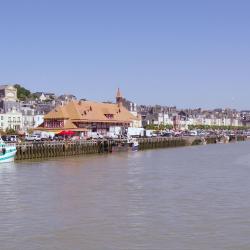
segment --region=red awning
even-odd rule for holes
[[[71,136],[75,135],[75,132],[70,130],[64,130],[59,133],[57,134],[60,135],[64,135]]]

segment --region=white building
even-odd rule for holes
[[[14,109],[9,112],[5,113],[1,113],[0,116],[0,129],[5,131],[5,130],[9,129],[13,129],[17,131],[21,129],[22,127],[22,113]]]
[[[22,130],[26,132],[30,129],[32,129],[39,126],[39,125],[43,123],[43,119],[44,115],[39,113],[37,109],[31,104],[24,104],[24,102],[21,106],[22,118]]]
[[[158,119],[157,123],[158,123],[157,125],[163,124],[164,125],[173,125],[173,121],[170,117],[168,113],[162,112],[158,114]]]

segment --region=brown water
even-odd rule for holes
[[[22,162],[11,165],[0,165],[0,250],[46,250],[50,249],[71,250],[166,250],[209,250],[213,249],[250,250],[250,142],[236,144],[216,145],[155,150],[133,153],[119,153],[111,155],[93,156],[50,160],[38,162]]]

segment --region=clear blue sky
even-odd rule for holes
[[[51,91],[57,93],[73,93],[79,97],[95,100],[113,100],[117,87],[121,88],[123,94],[129,99],[133,100],[139,104],[157,104],[176,105],[180,107],[235,107],[239,109],[250,109],[250,0],[171,0],[150,0],[112,0],[67,1],[45,0],[30,1],[22,0],[1,0],[0,8],[0,83],[19,83],[34,91]]]

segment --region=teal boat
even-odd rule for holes
[[[14,161],[17,150],[16,149],[16,145],[12,143],[13,144],[6,144],[1,138],[0,141],[0,163],[2,163]]]

